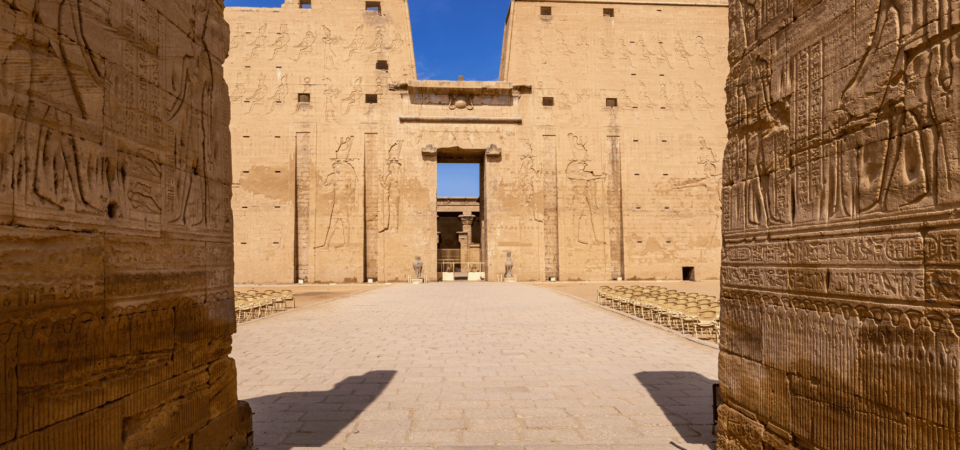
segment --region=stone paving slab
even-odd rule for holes
[[[261,450],[284,450],[322,448],[379,448],[534,449],[713,448],[711,387],[717,376],[717,351],[543,288],[528,284],[462,283],[390,286],[240,326],[234,338],[233,357],[237,360],[239,397],[250,402],[254,412],[255,446]]]

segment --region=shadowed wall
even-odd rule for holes
[[[727,122],[730,132],[723,163],[723,255],[721,281],[723,308],[719,373],[725,406],[720,409],[719,448],[955,449],[960,441],[960,340],[958,336],[960,295],[957,208],[960,203],[960,166],[958,157],[957,40],[960,25],[956,3],[917,0],[904,2],[835,0],[796,2],[766,0],[761,2],[734,1],[730,7],[730,75],[727,81]]]
[[[229,356],[235,325],[233,311],[233,268],[229,118],[229,100],[220,65],[226,55],[229,31],[220,1],[42,1],[0,0],[0,449],[157,448],[238,449],[250,446],[250,407],[237,401],[235,363]]]

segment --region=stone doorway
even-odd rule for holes
[[[483,183],[483,153],[456,148],[438,150],[437,160],[438,164],[438,177],[442,166],[469,164],[475,164],[479,167],[478,191],[479,195],[466,197],[440,196],[444,193],[438,191],[437,206],[437,279],[443,281],[483,281],[487,279],[484,248]]]

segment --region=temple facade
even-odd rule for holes
[[[712,279],[719,278],[721,159],[726,142],[724,81],[727,75],[727,2],[567,1],[513,1],[506,20],[499,81],[418,81],[406,0],[361,1],[288,0],[281,8],[226,8],[225,17],[231,27],[230,51],[224,67],[232,107],[233,199],[237,283],[330,283],[407,281],[414,275],[413,261],[420,256],[426,281],[462,276],[491,281],[502,275],[510,251],[514,276],[521,281]],[[480,194],[477,199],[437,198],[437,164],[474,163],[480,166]]]

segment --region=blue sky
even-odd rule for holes
[[[418,79],[455,80],[461,75],[467,80],[485,81],[498,79],[505,19],[510,5],[510,0],[408,0],[411,18]],[[445,164],[438,167],[438,196],[479,196],[479,166],[474,164]],[[284,0],[225,0],[226,6],[279,7]]]

